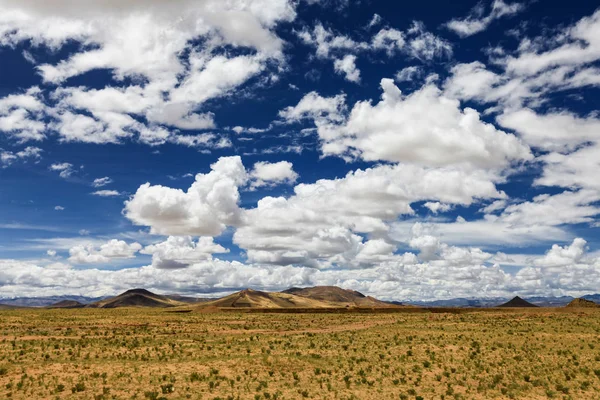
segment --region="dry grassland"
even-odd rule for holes
[[[129,308],[125,309],[27,310],[0,310],[0,399],[384,399],[600,399],[600,310],[514,310],[461,313],[332,314],[174,313],[165,310]]]

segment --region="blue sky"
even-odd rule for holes
[[[600,291],[600,241],[598,235],[600,188],[596,173],[599,161],[600,10],[589,1],[555,2],[400,2],[327,0],[175,1],[104,0],[88,3],[1,0],[0,12],[0,297],[65,294],[106,295],[139,286],[166,293],[207,294],[246,288],[281,290],[291,286],[336,285],[388,299],[419,300],[480,296],[587,294]]]

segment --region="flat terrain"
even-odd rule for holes
[[[485,312],[446,313],[410,312],[405,313],[269,314],[232,312],[218,313],[174,313],[163,309],[123,308],[119,309],[21,310],[0,310],[0,399],[298,399],[311,398],[334,399],[547,399],[600,399],[600,311],[593,309],[559,309],[493,310]]]

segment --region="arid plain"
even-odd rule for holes
[[[378,313],[343,311],[335,313],[259,313],[240,310],[211,312],[202,308],[125,308],[111,309],[17,309],[0,311],[0,398],[13,399],[345,399],[600,399],[600,310],[591,308],[452,310],[399,309],[395,312]]]

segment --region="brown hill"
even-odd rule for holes
[[[85,307],[94,308],[107,308],[130,307],[153,307],[158,308],[173,307],[187,305],[187,303],[174,300],[166,296],[156,294],[144,289],[131,289],[117,296],[99,301],[88,305]]]
[[[251,289],[247,289],[216,300],[203,303],[200,308],[208,307],[235,308],[233,307],[244,308],[311,308],[332,307],[333,305],[323,302],[285,293],[255,291]]]
[[[331,303],[344,307],[346,306],[367,307],[388,307],[392,305],[369,296],[366,296],[357,291],[344,289],[334,286],[316,286],[318,287],[300,288],[291,288],[284,291],[282,293],[292,294],[296,296],[304,297],[309,299]]]
[[[599,308],[600,304],[598,304],[592,301],[582,298],[577,298],[573,300],[567,305],[564,307],[577,308]]]
[[[522,308],[535,307],[539,307],[535,305],[526,301],[518,296],[517,296],[505,303],[498,306],[498,307],[509,308]]]
[[[71,300],[64,300],[53,304],[47,307],[48,308],[64,308],[68,309],[75,308],[81,308],[85,307],[85,305],[77,301]]]
[[[359,307],[369,308],[374,307],[394,307],[394,305],[366,296],[358,292],[334,287],[322,286],[324,287],[301,288],[292,288],[282,292],[266,292],[247,289],[230,295],[220,299],[204,303],[198,306],[198,309],[217,308],[263,308],[267,309],[288,308],[316,309],[317,308],[336,308]]]

